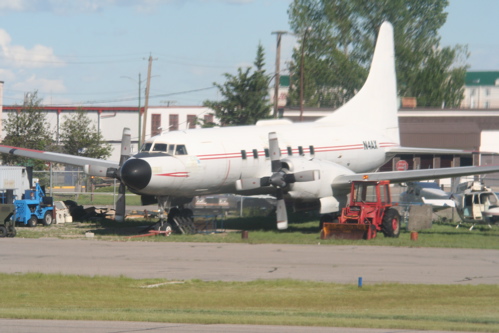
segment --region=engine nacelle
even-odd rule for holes
[[[292,173],[309,170],[313,170],[318,172],[318,176],[315,180],[306,182],[297,182],[289,185],[286,195],[292,199],[302,200],[306,201],[311,200],[320,200],[321,206],[320,212],[323,213],[337,212],[346,202],[346,196],[349,191],[349,187],[341,188],[335,188],[333,192],[332,184],[334,179],[339,175],[354,174],[354,172],[347,168],[332,162],[320,160],[306,160],[302,158],[291,158],[282,159],[282,166],[287,169]]]
[[[101,166],[95,165],[88,165],[88,164],[84,166],[84,172],[89,175],[92,176],[103,177],[107,177],[107,175],[108,167]]]

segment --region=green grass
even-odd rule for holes
[[[172,283],[158,279],[136,280],[123,277],[92,277],[32,274],[0,274],[1,285],[9,287],[3,289],[0,305],[0,318],[37,319],[120,320],[166,322],[245,324],[318,326],[361,327],[400,329],[444,330],[494,332],[499,331],[499,287],[492,285],[453,285],[449,286],[435,285],[377,284],[359,288],[355,285],[350,285],[289,280],[256,281],[250,282],[206,282],[195,280]],[[152,285],[158,285],[152,288],[145,288]]]
[[[287,231],[276,231],[274,217],[268,217],[234,218],[218,221],[218,233],[204,233],[193,235],[172,235],[168,237],[161,236],[130,239],[138,241],[173,242],[247,243],[256,244],[270,243],[281,244],[301,244],[346,245],[383,246],[414,247],[463,248],[486,249],[499,249],[499,226],[495,225],[491,227],[480,225],[470,232],[466,226],[455,229],[456,224],[444,223],[434,223],[432,228],[420,231],[418,241],[411,241],[409,231],[402,230],[399,238],[386,238],[381,232],[374,240],[320,240],[319,235],[319,222],[312,217],[305,216],[293,218],[297,223],[290,223]],[[157,221],[153,220],[128,220],[122,223],[106,220],[99,220],[91,222],[62,224],[44,227],[40,225],[35,228],[17,227],[17,237],[33,238],[48,237],[70,238],[85,237],[85,232],[90,231],[94,233],[96,238],[101,239],[128,240],[130,236],[139,235],[149,225]],[[249,239],[242,239],[240,230],[248,230]],[[227,230],[232,232],[220,232],[220,230]]]

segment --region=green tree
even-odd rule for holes
[[[97,130],[95,126],[91,121],[84,110],[79,110],[70,116],[63,116],[64,120],[61,129],[60,138],[63,152],[68,154],[103,159],[108,158],[111,154],[112,148],[110,144],[104,141],[102,134]]]
[[[14,113],[9,113],[7,118],[4,122],[4,130],[6,134],[2,142],[5,145],[40,150],[49,150],[53,142],[53,133],[47,120],[47,113],[40,107],[42,99],[38,97],[38,91],[33,92],[25,94],[25,98],[20,112]],[[34,170],[46,170],[46,162],[40,160],[10,155],[2,155],[3,164],[12,165],[16,165],[33,166]]]
[[[220,101],[205,101],[203,105],[209,107],[215,111],[215,116],[219,118],[223,126],[254,124],[259,120],[269,118],[271,105],[268,96],[268,87],[269,77],[265,74],[264,65],[264,50],[260,43],[257,50],[257,55],[254,63],[255,69],[252,73],[252,67],[245,69],[239,68],[236,76],[225,72],[226,82],[223,84],[213,83],[219,90],[224,99]]]
[[[292,29],[301,37],[300,42],[305,44],[305,74],[306,80],[304,92],[306,105],[337,107],[352,97],[361,87],[367,75],[379,27],[383,21],[390,21],[394,27],[396,60],[399,96],[415,97],[424,101],[424,105],[439,106],[444,103],[448,106],[458,106],[462,98],[461,92],[466,64],[456,65],[456,60],[468,56],[465,48],[459,46],[440,49],[438,31],[446,21],[447,14],[443,11],[448,5],[448,0],[392,0],[388,1],[376,0],[371,1],[357,0],[294,0],[288,11]],[[290,69],[294,76],[292,81],[297,83],[300,73],[301,48],[296,48]],[[298,105],[299,85],[291,86],[289,104]],[[441,92],[437,94],[430,94],[426,87],[430,86]],[[442,75],[433,76],[424,74],[435,70]],[[304,38],[306,29],[310,29],[308,36]]]

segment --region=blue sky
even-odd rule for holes
[[[251,66],[255,58],[258,42],[263,45],[266,55],[267,72],[274,73],[276,36],[271,31],[289,30],[287,10],[292,0],[61,0],[0,0],[0,81],[4,81],[4,105],[21,104],[24,93],[38,90],[45,104],[92,105],[137,105],[138,76],[141,72],[144,88],[149,54],[153,56],[150,105],[162,105],[169,103],[185,106],[200,105],[207,99],[218,99],[217,90],[212,86],[213,82],[224,83],[223,73],[235,73],[238,67]],[[472,70],[499,70],[499,38],[493,33],[499,31],[499,0],[450,0],[448,21],[440,31],[443,45],[467,44],[471,53],[469,61]],[[282,64],[289,59],[296,41],[290,36],[284,36],[282,44]]]

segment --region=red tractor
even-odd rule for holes
[[[375,238],[378,231],[382,231],[386,237],[398,237],[400,233],[400,215],[398,211],[392,207],[390,192],[390,181],[352,181],[349,204],[341,210],[341,214],[338,218],[330,222],[323,222],[323,226],[321,232],[321,239],[337,238],[338,239],[370,239]]]

